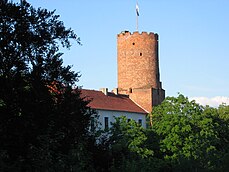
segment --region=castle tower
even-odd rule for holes
[[[118,75],[118,92],[122,94],[127,94],[134,101],[140,106],[149,112],[152,112],[152,107],[159,104],[164,100],[165,96],[165,92],[162,88],[160,80],[159,69],[158,46],[158,35],[151,32],[150,33],[144,32],[141,33],[137,32],[132,33],[125,31],[117,35],[117,41]]]

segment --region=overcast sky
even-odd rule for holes
[[[138,0],[140,12],[139,21],[139,31],[155,32],[159,34],[159,54],[160,74],[163,87],[166,91],[166,96],[177,96],[178,91],[186,96],[201,100],[206,99],[208,102],[218,96],[219,101],[229,102],[229,17],[229,0],[156,0]],[[65,25],[72,28],[81,39],[82,47],[74,43],[70,51],[64,51],[64,64],[73,64],[73,70],[81,72],[82,76],[78,84],[88,89],[98,89],[102,87],[108,87],[110,90],[117,87],[117,62],[116,35],[122,31],[127,30],[131,32],[136,31],[136,14],[135,10],[136,0],[70,0],[27,0],[36,7],[42,7],[51,10],[56,9],[56,14],[61,15],[60,20],[64,21]]]

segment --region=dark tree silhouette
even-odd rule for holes
[[[78,171],[89,168],[87,163],[89,160],[86,154],[85,147],[88,137],[88,125],[93,111],[87,107],[88,102],[84,101],[80,96],[80,91],[77,89],[72,89],[79,77],[79,73],[71,72],[71,66],[63,66],[62,53],[59,52],[59,45],[69,49],[71,45],[70,38],[80,44],[80,40],[72,29],[66,29],[62,21],[58,20],[59,16],[55,15],[55,11],[51,12],[45,9],[40,8],[36,9],[24,0],[19,3],[14,3],[11,1],[4,0],[0,2],[0,109],[0,171]]]

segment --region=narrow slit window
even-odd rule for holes
[[[140,56],[142,56],[142,53],[140,53]]]

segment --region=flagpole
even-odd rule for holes
[[[136,29],[138,32],[138,15],[136,13]]]
[[[139,13],[138,0],[136,0],[136,29],[138,32],[138,21]]]

